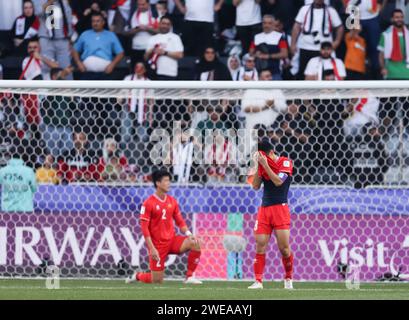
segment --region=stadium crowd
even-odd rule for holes
[[[249,163],[233,163],[230,158],[237,146],[225,137],[229,129],[255,129],[259,138],[268,137],[276,146],[277,153],[289,156],[294,161],[296,182],[302,184],[346,184],[362,187],[372,184],[383,184],[388,169],[406,166],[407,150],[401,155],[400,135],[401,121],[406,129],[409,119],[408,113],[402,114],[401,106],[407,106],[407,100],[399,98],[380,99],[375,97],[355,99],[337,99],[287,100],[281,90],[249,90],[243,92],[243,99],[218,99],[212,100],[196,99],[144,99],[132,109],[132,101],[140,96],[125,99],[76,96],[60,96],[56,93],[41,98],[35,95],[3,93],[0,98],[0,146],[5,150],[11,145],[23,145],[25,152],[24,158],[27,164],[36,169],[39,182],[47,183],[96,182],[149,182],[149,174],[157,164],[151,156],[151,151],[157,142],[150,139],[154,129],[165,129],[171,134],[175,120],[181,123],[182,134],[173,137],[170,153],[163,159],[179,183],[245,183],[242,169]],[[190,137],[193,128],[204,136],[206,129],[221,130],[223,134],[215,137],[214,146],[209,149],[203,147],[204,140]],[[194,147],[204,152],[207,163],[195,163],[194,158]],[[270,71],[263,71],[260,76],[265,81],[273,79]],[[407,131],[403,135],[407,141]],[[396,182],[402,185],[403,179]]]
[[[307,80],[409,79],[407,40],[408,8],[405,1],[347,0],[134,0],[54,0],[8,1],[0,0],[1,10],[0,66],[1,76],[8,79],[35,80],[45,79],[116,80],[144,81],[153,80],[246,81]],[[146,181],[153,165],[149,160],[149,134],[156,128],[171,129],[172,120],[181,121],[183,129],[257,129],[260,136],[267,136],[277,144],[277,151],[288,154],[295,161],[296,183],[352,183],[357,187],[383,183],[387,168],[398,164],[397,124],[403,116],[405,129],[408,121],[407,101],[398,98],[380,99],[376,98],[288,101],[279,89],[270,100],[264,91],[248,90],[241,101],[223,100],[152,100],[136,97],[125,99],[49,96],[0,94],[0,125],[2,143],[22,143],[26,149],[28,163],[36,168],[39,182],[66,183],[78,181]],[[184,160],[171,168],[178,182],[243,182],[235,166],[228,166],[224,153],[211,155],[227,164],[199,166],[191,162],[194,141],[182,134],[181,144],[172,146],[173,156]],[[360,7],[360,27],[352,30],[346,26],[348,4],[354,4]],[[60,19],[55,20],[48,8],[53,5],[59,8]],[[51,24],[60,23],[54,28],[47,28]],[[226,141],[224,150],[231,148]]]
[[[147,77],[153,80],[161,79],[257,81],[260,72],[267,69],[272,72],[273,80],[309,79],[344,80],[379,79],[409,79],[407,54],[405,48],[407,40],[405,34],[409,8],[406,0],[178,0],[23,0],[11,1],[2,0],[0,16],[0,60],[5,78],[38,79],[50,79],[50,69],[55,68],[65,69],[64,79],[121,79],[140,62],[147,65]],[[347,9],[349,4],[359,7],[359,24],[355,23]],[[323,44],[329,51],[329,42],[333,51],[322,55]],[[49,9],[57,6],[60,10]]]

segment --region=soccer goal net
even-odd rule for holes
[[[121,278],[137,269],[148,270],[148,257],[139,223],[139,211],[142,203],[153,191],[150,172],[163,167],[171,172],[173,183],[171,194],[176,197],[189,227],[202,242],[202,254],[196,277],[203,279],[252,279],[255,248],[253,229],[262,191],[254,191],[248,183],[248,177],[252,172],[252,153],[257,149],[257,139],[268,139],[274,143],[276,153],[291,158],[294,164],[293,182],[289,194],[289,204],[292,215],[291,248],[294,253],[294,279],[299,280],[343,280],[350,265],[359,268],[360,281],[375,281],[389,273],[409,278],[409,84],[405,82],[157,82],[94,82],[2,81],[0,85],[0,167],[6,166],[13,150],[20,150],[19,157],[34,170],[38,184],[32,205],[25,199],[3,199],[0,215],[0,277],[30,276],[44,276],[48,265],[56,266],[63,277]],[[279,252],[272,238],[268,252],[265,279],[282,279],[283,274]],[[187,257],[170,255],[166,264],[166,277],[175,279],[184,277]],[[2,187],[3,197],[13,192]]]

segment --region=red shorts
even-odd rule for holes
[[[271,235],[273,230],[290,230],[290,213],[289,208],[287,204],[279,204],[266,207],[259,207],[256,223],[254,229],[255,234],[266,234]]]
[[[160,260],[158,261],[152,259],[151,254],[149,258],[150,266],[150,270],[153,271],[163,271],[165,268],[165,263],[168,255],[171,254],[180,254],[180,250],[182,246],[183,243],[187,237],[185,236],[175,236],[167,243],[158,245],[154,244],[155,248],[159,251]]]

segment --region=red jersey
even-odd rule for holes
[[[146,199],[141,208],[140,219],[143,231],[145,237],[150,236],[155,245],[166,243],[172,240],[175,235],[175,231],[174,220],[179,228],[186,226],[185,222],[180,211],[179,206],[176,199],[169,195],[163,200],[159,198],[156,194],[152,194],[148,199]],[[147,230],[144,230],[143,222],[148,222]]]
[[[265,207],[274,205],[279,204],[287,203],[288,199],[288,191],[292,180],[293,166],[292,161],[288,158],[284,157],[280,157],[275,161],[269,159],[269,165],[273,172],[278,175],[282,173],[287,174],[288,176],[282,185],[278,187],[268,178],[265,177],[266,173],[262,173],[261,166],[259,166],[259,174],[262,178],[264,185],[264,189],[262,201],[262,206]]]
[[[288,174],[290,176],[292,176],[293,170],[293,165],[292,160],[286,157],[279,157],[276,162],[277,166],[277,174],[281,172]]]

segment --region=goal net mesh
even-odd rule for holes
[[[299,86],[288,89],[224,89],[161,89],[150,88],[114,89],[72,88],[34,88],[22,83],[21,88],[0,87],[0,167],[7,165],[9,150],[16,144],[25,147],[21,157],[36,173],[38,188],[34,197],[34,212],[22,212],[3,207],[0,212],[0,277],[45,277],[47,265],[56,265],[64,277],[120,278],[138,270],[149,270],[148,257],[139,223],[139,211],[142,203],[153,191],[150,174],[155,169],[165,168],[171,172],[173,183],[171,194],[176,197],[189,227],[201,241],[203,254],[195,276],[202,279],[252,279],[255,248],[253,229],[262,191],[253,191],[247,180],[252,167],[251,156],[260,138],[267,138],[274,142],[276,153],[293,159],[294,174],[288,202],[292,213],[291,248],[295,256],[294,279],[299,280],[343,280],[350,265],[358,267],[361,281],[371,281],[399,273],[404,279],[409,273],[409,102],[407,89],[343,89],[304,89]],[[283,273],[279,252],[273,238],[268,249],[265,279],[282,279]],[[183,278],[186,271],[187,255],[170,255],[166,264],[166,278]]]

